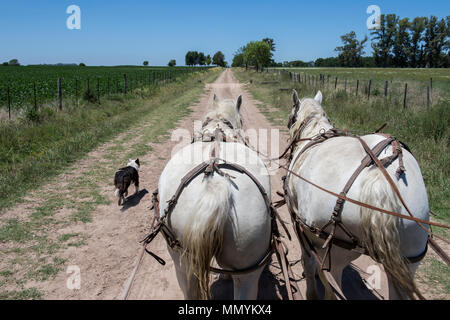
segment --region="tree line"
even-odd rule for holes
[[[354,30],[340,37],[343,44],[335,48],[338,57],[319,58],[314,61],[306,62],[299,60],[280,62],[276,62],[271,58],[275,49],[274,39],[267,38],[260,41],[253,41],[238,49],[234,56],[232,67],[252,65],[258,68],[270,66],[275,67],[375,67],[446,68],[450,67],[450,16],[440,19],[435,16],[425,17],[417,17],[411,20],[407,18],[401,18],[395,14],[380,15],[380,28],[371,31],[372,49],[372,56],[366,56],[365,48],[369,39],[367,36],[359,40]]]
[[[417,17],[412,20],[408,18],[401,18],[393,13],[380,16],[380,28],[372,31],[372,56],[364,57],[364,50],[368,37],[358,40],[354,30],[340,37],[343,43],[334,50],[339,53],[337,57],[323,58],[316,59],[315,67],[395,67],[402,68],[406,67],[415,68],[450,68],[450,16],[439,20],[436,16],[426,17]]]
[[[209,54],[205,56],[206,55],[202,52],[193,51],[189,51],[186,53],[185,60],[185,64],[188,66],[195,66],[197,65],[202,66],[206,66],[204,65],[210,66],[211,64],[223,67],[226,67],[227,65],[224,54],[220,51],[219,51],[214,54],[212,58]]]

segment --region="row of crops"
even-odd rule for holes
[[[0,108],[10,106],[12,110],[30,106],[39,105],[58,100],[58,79],[61,78],[61,90],[63,99],[71,98],[80,99],[89,88],[93,94],[99,97],[110,94],[125,93],[125,77],[127,92],[131,92],[136,89],[164,82],[168,80],[173,80],[185,74],[196,71],[205,70],[207,68],[181,67],[135,67],[131,66],[115,67],[90,67],[68,66],[25,66],[21,67],[0,67]]]

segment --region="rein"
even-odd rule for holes
[[[234,178],[221,169],[232,170],[246,175],[255,183],[264,199],[266,206],[271,218],[271,240],[269,248],[263,258],[256,264],[247,268],[238,270],[233,270],[221,269],[210,266],[209,271],[215,273],[233,275],[241,275],[250,273],[266,265],[275,252],[284,277],[289,299],[293,301],[294,295],[297,297],[301,296],[300,290],[295,282],[291,283],[290,278],[293,278],[293,273],[287,257],[288,250],[286,245],[282,239],[277,226],[277,219],[285,231],[287,237],[291,240],[290,234],[284,222],[280,217],[276,209],[272,204],[264,188],[254,176],[242,166],[235,163],[230,163],[222,159],[218,158],[220,146],[219,142],[227,142],[224,132],[221,128],[217,127],[214,132],[214,134],[208,142],[214,142],[214,146],[211,149],[210,160],[202,163],[195,167],[182,178],[180,184],[172,198],[168,202],[168,207],[165,209],[163,218],[160,214],[158,194],[157,188],[153,193],[152,208],[155,212],[152,224],[151,231],[141,242],[144,246],[144,250],[161,264],[165,266],[165,261],[146,248],[161,231],[166,241],[171,248],[183,249],[180,242],[173,233],[166,223],[174,209],[183,190],[197,177],[201,174],[209,176],[215,173],[228,178]],[[248,147],[246,140],[238,133],[236,137],[242,139],[244,144]],[[204,122],[203,128],[204,128],[211,120]],[[205,138],[202,132],[202,141]],[[197,141],[194,136],[193,142]],[[222,120],[226,124],[228,123]]]

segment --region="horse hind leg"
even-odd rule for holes
[[[199,300],[201,297],[199,287],[199,282],[196,277],[192,275],[189,277],[186,270],[186,266],[188,265],[188,261],[185,257],[181,257],[179,253],[174,251],[168,247],[168,249],[174,263],[175,268],[176,276],[179,286],[183,293],[185,300]]]
[[[316,279],[315,277],[317,269],[317,264],[314,258],[311,253],[306,251],[306,249],[302,248],[302,258],[301,258],[305,279],[306,277],[306,298],[309,300],[319,300],[320,296],[317,287]]]
[[[404,290],[397,285],[395,281],[394,282],[388,274],[387,278],[388,280],[389,300],[402,300],[409,299],[408,295],[404,292]],[[415,272],[416,272],[420,264],[420,262],[409,264],[407,265],[408,269],[410,273],[412,279],[414,279]]]
[[[234,288],[234,300],[255,300],[257,299],[259,279],[263,270],[262,267],[258,269],[247,274],[239,275],[232,275],[233,282]]]

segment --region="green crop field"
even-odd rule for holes
[[[284,73],[275,68],[259,73],[236,68],[235,74],[241,81],[249,83],[249,88],[255,98],[271,106],[270,112],[266,107],[262,107],[262,111],[274,124],[285,126],[292,107],[291,91],[295,88],[300,97],[313,97],[319,89],[324,95],[324,107],[334,125],[339,128],[347,129],[358,134],[372,132],[387,122],[387,126],[384,131],[392,134],[410,146],[421,166],[430,199],[430,207],[438,216],[433,218],[448,223],[450,220],[450,205],[448,195],[450,179],[449,165],[450,127],[450,81],[445,78],[450,74],[450,70],[428,69],[409,70],[399,69],[345,69],[341,68],[317,69],[297,69],[286,69]],[[406,108],[403,107],[403,94],[395,95],[373,94],[379,82],[385,83],[384,76],[389,74],[392,81],[409,85]],[[433,80],[433,96],[432,103],[428,108],[420,98],[420,87],[429,85],[430,77],[437,80]],[[370,79],[371,75],[375,81],[370,98],[366,94],[363,79]],[[359,95],[356,96],[355,86],[350,87],[350,79],[354,83],[356,79],[360,79]],[[290,78],[289,72],[294,72],[302,75],[301,83]],[[323,84],[320,80],[320,74],[325,75]],[[337,75],[339,83],[335,89],[335,79]],[[348,81],[346,91],[344,79]],[[326,81],[330,74],[330,82]],[[437,232],[444,231],[438,228]]]
[[[11,109],[20,109],[27,106],[35,106],[35,96],[34,92],[36,89],[36,102],[37,106],[56,100],[58,96],[57,81],[61,77],[62,98],[76,100],[82,97],[88,87],[96,97],[108,94],[122,93],[124,89],[124,77],[126,73],[127,83],[127,90],[131,91],[148,85],[152,85],[164,80],[173,79],[183,74],[197,70],[200,68],[184,67],[138,67],[134,66],[102,67],[56,66],[23,66],[19,67],[0,67],[0,107],[8,108],[8,87]]]
[[[334,89],[338,91],[345,91],[350,94],[363,96],[368,94],[370,81],[370,96],[377,97],[383,97],[386,93],[386,98],[399,104],[403,104],[406,84],[406,106],[415,107],[421,107],[439,103],[441,101],[449,98],[450,86],[450,69],[416,69],[406,68],[402,69],[386,68],[279,68],[270,70],[285,70],[294,73],[300,74],[301,81],[318,88],[323,87]],[[324,76],[322,85],[320,76]]]

